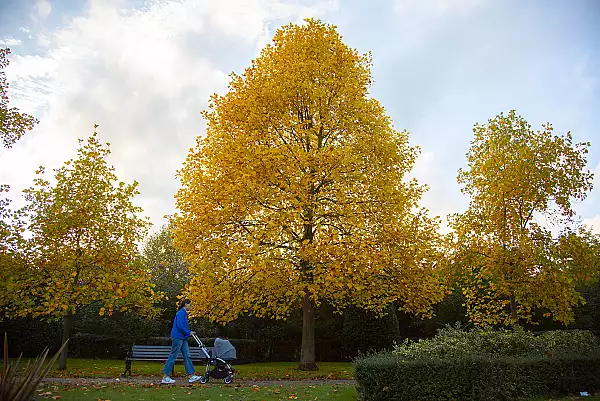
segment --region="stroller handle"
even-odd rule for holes
[[[198,345],[202,350],[208,359],[212,358],[211,357],[209,353],[207,351],[206,347],[200,339],[195,333],[191,334],[191,335],[198,344]]]
[[[198,344],[200,346],[204,346],[204,345],[198,336],[194,333],[191,334],[191,335]]]

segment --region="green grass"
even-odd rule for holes
[[[162,400],[297,400],[324,400],[343,401],[356,400],[356,392],[353,385],[301,385],[295,386],[289,385],[260,387],[256,386],[195,385],[181,386],[112,384],[110,385],[82,386],[43,386],[38,391],[39,399],[59,399],[63,401],[87,399],[94,400],[126,401],[133,400],[139,401]]]
[[[352,367],[350,362],[324,362],[318,363],[319,371],[301,371],[297,369],[298,362],[275,362],[273,363],[261,363],[257,364],[233,365],[236,372],[236,379],[251,380],[297,380],[320,379],[352,379]],[[124,360],[109,360],[75,359],[68,359],[66,371],[51,370],[48,377],[118,377],[123,373],[124,365]],[[163,363],[143,362],[132,361],[132,374],[142,376],[160,376],[163,368]],[[185,372],[183,365],[177,364],[175,368],[175,376],[183,376]],[[203,372],[204,366],[196,365],[197,372]]]
[[[356,400],[356,391],[353,385],[342,384],[308,385],[307,384],[270,386],[240,386],[216,384],[210,385],[181,385],[167,386],[155,384],[147,384],[143,385],[122,383],[124,384],[59,386],[43,385],[38,391],[39,399],[59,399],[63,401],[86,399],[105,401],[128,401],[132,400],[141,401],[164,400],[261,400],[324,400],[343,401]],[[572,396],[559,398],[537,398],[531,401],[573,401],[577,400],[592,401],[600,400],[599,396],[585,397]]]
[[[535,398],[529,401],[574,401],[578,400],[585,401],[600,401],[600,397],[596,396],[588,397],[570,396],[572,397],[551,398]]]
[[[88,399],[105,401],[132,400],[186,400],[196,399],[213,401],[218,400],[356,400],[356,391],[354,385],[344,384],[336,384],[312,385],[305,383],[294,385],[275,385],[256,387],[236,384],[236,380],[300,380],[323,379],[352,379],[352,368],[350,363],[338,363],[324,362],[318,363],[320,371],[298,371],[296,362],[274,362],[257,364],[235,365],[236,376],[232,385],[226,386],[220,380],[205,386],[197,384],[191,386],[178,384],[174,386],[163,386],[156,384],[141,384],[127,383],[99,385],[61,385],[57,386],[46,384],[39,389],[40,399],[50,399],[71,400]],[[49,377],[70,377],[74,378],[95,377],[117,378],[123,371],[125,361],[115,360],[68,359],[68,371],[51,370]],[[163,363],[134,362],[132,366],[133,375],[160,377]],[[591,401],[600,401],[600,396],[584,397],[572,396],[559,398],[538,398],[531,401],[572,401],[576,400]],[[181,378],[184,374],[184,366],[177,364],[175,377]],[[203,367],[197,366],[197,371],[201,371]]]

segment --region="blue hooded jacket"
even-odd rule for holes
[[[189,330],[188,321],[187,311],[182,307],[176,314],[173,322],[173,326],[171,332],[171,338],[176,339],[180,339],[185,340],[191,335],[191,331]]]

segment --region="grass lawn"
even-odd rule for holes
[[[309,372],[297,370],[297,362],[276,362],[270,363],[235,365],[236,376],[232,385],[225,385],[219,380],[207,385],[187,385],[179,383],[173,386],[121,382],[113,384],[81,384],[63,385],[43,384],[39,390],[40,399],[69,400],[89,399],[102,401],[137,400],[185,400],[189,399],[212,400],[355,400],[357,395],[353,384],[314,384],[304,383],[261,386],[244,385],[236,384],[236,380],[300,380],[323,379],[352,379],[352,368],[350,363],[319,362],[319,371]],[[122,373],[124,365],[123,360],[68,359],[68,371],[51,370],[49,377],[70,377],[74,378],[95,377],[117,378]],[[163,365],[159,363],[134,362],[132,366],[133,375],[159,377]],[[558,398],[537,398],[531,401],[572,401],[576,400],[593,401],[600,401],[600,396],[588,397],[571,396]],[[176,377],[182,377],[184,373],[183,365],[176,365]]]
[[[343,401],[356,400],[356,392],[353,385],[302,385],[294,386],[290,385],[261,387],[257,386],[211,385],[201,385],[179,386],[112,384],[110,385],[82,386],[42,386],[38,391],[39,399],[59,400],[64,401],[85,399],[107,401],[125,401],[134,400],[138,401],[163,400],[270,400],[324,400]]]
[[[530,401],[574,401],[578,400],[585,401],[600,401],[600,396],[588,396],[584,397],[576,396],[570,396],[572,397],[552,398],[537,398]]]
[[[214,385],[182,385],[168,386],[152,384],[124,384],[94,385],[82,385],[64,386],[44,385],[38,389],[39,399],[58,400],[64,401],[86,399],[101,401],[118,401],[185,400],[199,399],[204,400],[325,400],[342,401],[356,400],[356,391],[353,385],[343,384],[307,385],[307,384],[271,386],[239,386],[218,384]],[[573,401],[577,400],[598,401],[600,397],[579,397],[574,396],[559,398],[538,398],[531,401]]]
[[[236,379],[251,380],[274,380],[278,379],[285,380],[321,379],[352,379],[352,367],[350,362],[324,362],[318,363],[319,371],[301,371],[297,369],[298,362],[275,362],[273,363],[261,363],[257,364],[233,365],[236,372]],[[51,370],[48,377],[117,377],[123,373],[124,365],[124,360],[110,360],[76,359],[70,358],[67,363],[67,371]],[[132,361],[132,374],[143,376],[158,376],[162,375],[163,364],[159,363]],[[185,373],[183,365],[177,364],[175,368],[175,377],[181,377]],[[197,372],[203,372],[204,366],[196,365]]]

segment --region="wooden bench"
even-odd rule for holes
[[[122,377],[127,377],[127,373],[131,376],[131,361],[166,362],[171,350],[171,346],[151,345],[138,345],[134,344],[130,352],[127,354],[125,362],[125,369]],[[190,346],[189,348],[191,361],[195,362],[208,359],[205,354],[198,345],[194,347]],[[214,355],[214,347],[207,347],[210,356]],[[183,360],[181,353],[180,352],[175,362],[182,362]]]

